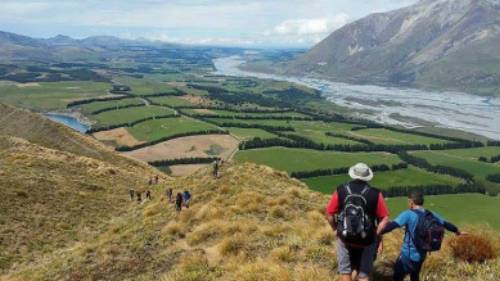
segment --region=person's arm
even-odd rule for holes
[[[434,212],[432,212],[435,217],[439,220],[446,230],[447,230],[456,234],[456,235],[460,235],[463,234],[459,231],[458,227],[453,224],[449,222],[444,220],[441,216]]]
[[[337,227],[336,222],[335,215],[338,211],[339,205],[338,199],[338,195],[337,191],[335,191],[330,200],[326,208],[326,216],[327,220],[333,231],[336,231]]]
[[[384,229],[383,229],[379,235],[383,235],[392,231],[396,229],[401,227],[397,222],[393,221],[389,223],[388,223]]]
[[[377,235],[380,235],[385,228],[389,222],[389,211],[386,204],[385,200],[382,194],[383,193],[379,193],[379,197],[378,198],[376,214],[378,219],[379,219],[379,223],[377,229]]]

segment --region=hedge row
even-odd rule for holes
[[[271,133],[280,132],[293,132],[296,130],[292,127],[282,126],[277,126],[265,125],[257,124],[235,123],[229,123],[225,122],[221,123],[214,122],[205,118],[201,118],[202,121],[221,127],[231,127],[240,128],[257,129],[261,129],[267,131]]]
[[[464,170],[456,168],[439,165],[432,165],[426,160],[409,154],[405,151],[398,152],[398,154],[401,159],[406,162],[412,165],[419,167],[428,171],[440,174],[448,175],[459,178],[463,179],[471,184],[474,180],[474,176],[470,173]]]
[[[285,134],[278,132],[272,132],[275,134],[283,138],[276,138],[266,139],[256,138],[240,143],[239,150],[246,150],[279,146],[291,148],[302,148],[318,150],[340,151],[347,152],[385,152],[396,153],[407,150],[429,150],[428,146],[424,145],[392,145],[372,144],[368,145],[360,144],[351,145],[347,144],[330,144],[326,145],[321,143],[316,143],[310,140],[300,136]]]
[[[238,113],[255,113],[257,114],[262,113],[262,114],[266,113],[271,114],[296,112],[296,111],[288,109],[263,110],[249,108],[235,109],[231,107],[223,106],[203,106],[199,105],[201,106],[177,106],[174,108],[181,109],[202,109],[215,110],[219,110]]]
[[[93,98],[82,100],[74,101],[67,104],[67,108],[74,107],[79,105],[90,104],[88,103],[98,102],[111,101],[115,101],[120,100],[133,98],[133,97],[126,95],[124,96],[107,97],[103,98]]]
[[[493,175],[489,175],[485,178],[489,181],[495,183],[500,183],[500,174],[491,174]]]
[[[152,141],[144,143],[139,144],[134,146],[120,146],[116,148],[116,151],[124,152],[129,151],[131,151],[150,146],[166,141],[173,139],[190,136],[198,135],[219,134],[228,134],[228,132],[219,130],[206,130],[204,131],[190,132],[178,134],[173,135],[165,137]]]
[[[370,145],[374,144],[374,143],[368,140],[360,138],[337,133],[327,132],[326,135],[332,137],[341,138],[354,141],[368,145]]]
[[[393,197],[406,196],[412,191],[418,190],[423,192],[426,195],[436,195],[449,194],[472,193],[477,193],[486,194],[486,189],[483,185],[476,183],[470,183],[456,186],[442,185],[413,186],[408,186],[390,187],[382,191],[385,197]]]
[[[488,159],[487,157],[483,156],[479,157],[479,159],[478,160],[482,162],[491,163],[495,163],[499,161],[500,161],[500,155],[497,155],[493,156]]]
[[[341,167],[343,168],[327,169],[321,169],[310,171],[302,171],[292,172],[289,176],[300,179],[316,177],[325,176],[338,175],[347,174],[350,168],[348,167]],[[403,162],[404,163],[394,164],[391,166],[384,164],[378,165],[374,165],[371,167],[372,171],[377,172],[381,172],[385,171],[405,169],[408,168],[408,164]]]
[[[175,159],[163,160],[148,162],[148,164],[149,164],[156,167],[162,167],[176,165],[198,164],[209,164],[215,162],[213,161],[218,161],[221,159],[218,157],[193,157],[191,158],[181,158]]]
[[[282,116],[251,116],[247,115],[241,116],[224,116],[220,115],[200,114],[189,114],[185,112],[182,112],[182,113],[191,117],[196,118],[203,119],[201,118],[223,119],[248,120],[280,120],[301,121],[311,121],[315,120],[309,117],[304,117]]]
[[[111,111],[128,108],[137,107],[144,107],[145,105],[144,103],[140,104],[136,103],[138,104],[133,104],[118,106],[110,107],[97,110],[90,113],[92,115],[96,115],[105,112]]]
[[[144,118],[130,122],[126,123],[103,126],[92,128],[85,133],[90,134],[92,134],[97,132],[110,130],[122,127],[131,127],[140,123],[152,120],[159,119],[176,118],[180,117],[179,115],[171,114],[167,115],[156,116]]]

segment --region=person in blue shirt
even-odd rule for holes
[[[191,196],[190,192],[186,190],[182,195],[183,200],[184,204],[185,207],[188,208],[189,208],[189,207],[191,200]]]
[[[410,275],[410,281],[419,281],[419,277],[421,269],[426,257],[426,252],[420,250],[416,247],[412,237],[415,237],[416,228],[419,220],[419,215],[415,212],[425,212],[424,206],[424,196],[422,192],[418,191],[412,191],[409,196],[408,201],[409,209],[403,212],[393,221],[386,226],[384,230],[381,231],[380,235],[391,232],[395,229],[404,227],[406,231],[400,255],[395,264],[393,281],[403,281],[406,276]],[[446,230],[453,232],[457,235],[461,235],[461,233],[456,226],[446,221],[436,213],[432,212],[436,219],[443,225]]]

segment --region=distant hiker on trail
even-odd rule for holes
[[[169,202],[172,202],[173,193],[173,189],[171,188],[167,188],[166,190],[166,194],[165,192],[167,198]]]
[[[219,175],[219,161],[217,160],[216,159],[213,163],[213,174],[216,179]]]
[[[152,200],[151,190],[150,192],[149,188],[146,192],[146,197],[148,200]]]
[[[141,192],[136,192],[137,200],[137,201],[139,204],[142,203],[142,196]]]
[[[397,228],[404,227],[406,231],[400,255],[394,266],[394,281],[403,281],[406,275],[410,275],[411,281],[419,281],[419,275],[427,253],[440,250],[444,235],[444,229],[448,230],[458,235],[462,234],[456,226],[446,221],[437,214],[423,208],[424,200],[424,194],[419,191],[412,191],[409,196],[408,201],[409,209],[403,212],[393,221],[388,224],[379,234],[384,234],[392,231]]]
[[[377,234],[384,229],[389,220],[389,213],[385,201],[381,192],[368,184],[373,178],[373,171],[365,164],[359,163],[349,169],[349,174],[352,179],[351,182],[338,186],[327,206],[326,211],[327,219],[332,228],[337,233],[337,249],[338,269],[340,276],[340,281],[349,281],[353,280],[353,273],[357,273],[358,277],[360,281],[368,281],[371,275],[376,254],[381,242]]]
[[[190,203],[191,199],[191,194],[187,190],[182,194],[184,205],[187,208],[189,208]]]
[[[182,208],[183,198],[182,193],[177,193],[175,205],[176,205],[176,211],[179,212],[183,209]]]
[[[129,194],[131,201],[134,201],[135,197],[134,199],[135,195],[135,190],[133,189],[129,189]]]
[[[154,178],[155,184],[158,184],[159,180],[159,178],[157,174]]]

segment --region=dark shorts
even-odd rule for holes
[[[423,260],[419,262],[414,261],[409,258],[404,256],[400,256],[396,262],[394,266],[394,276],[393,280],[396,281],[403,281],[406,276],[409,275],[411,281],[419,281],[419,277],[422,266],[424,260]]]
[[[357,271],[359,278],[368,278],[373,270],[373,265],[377,252],[378,244],[379,243],[375,242],[365,248],[361,248],[351,247],[345,244],[341,239],[337,239],[337,247],[338,269],[339,273],[343,275],[351,274],[353,271]]]

